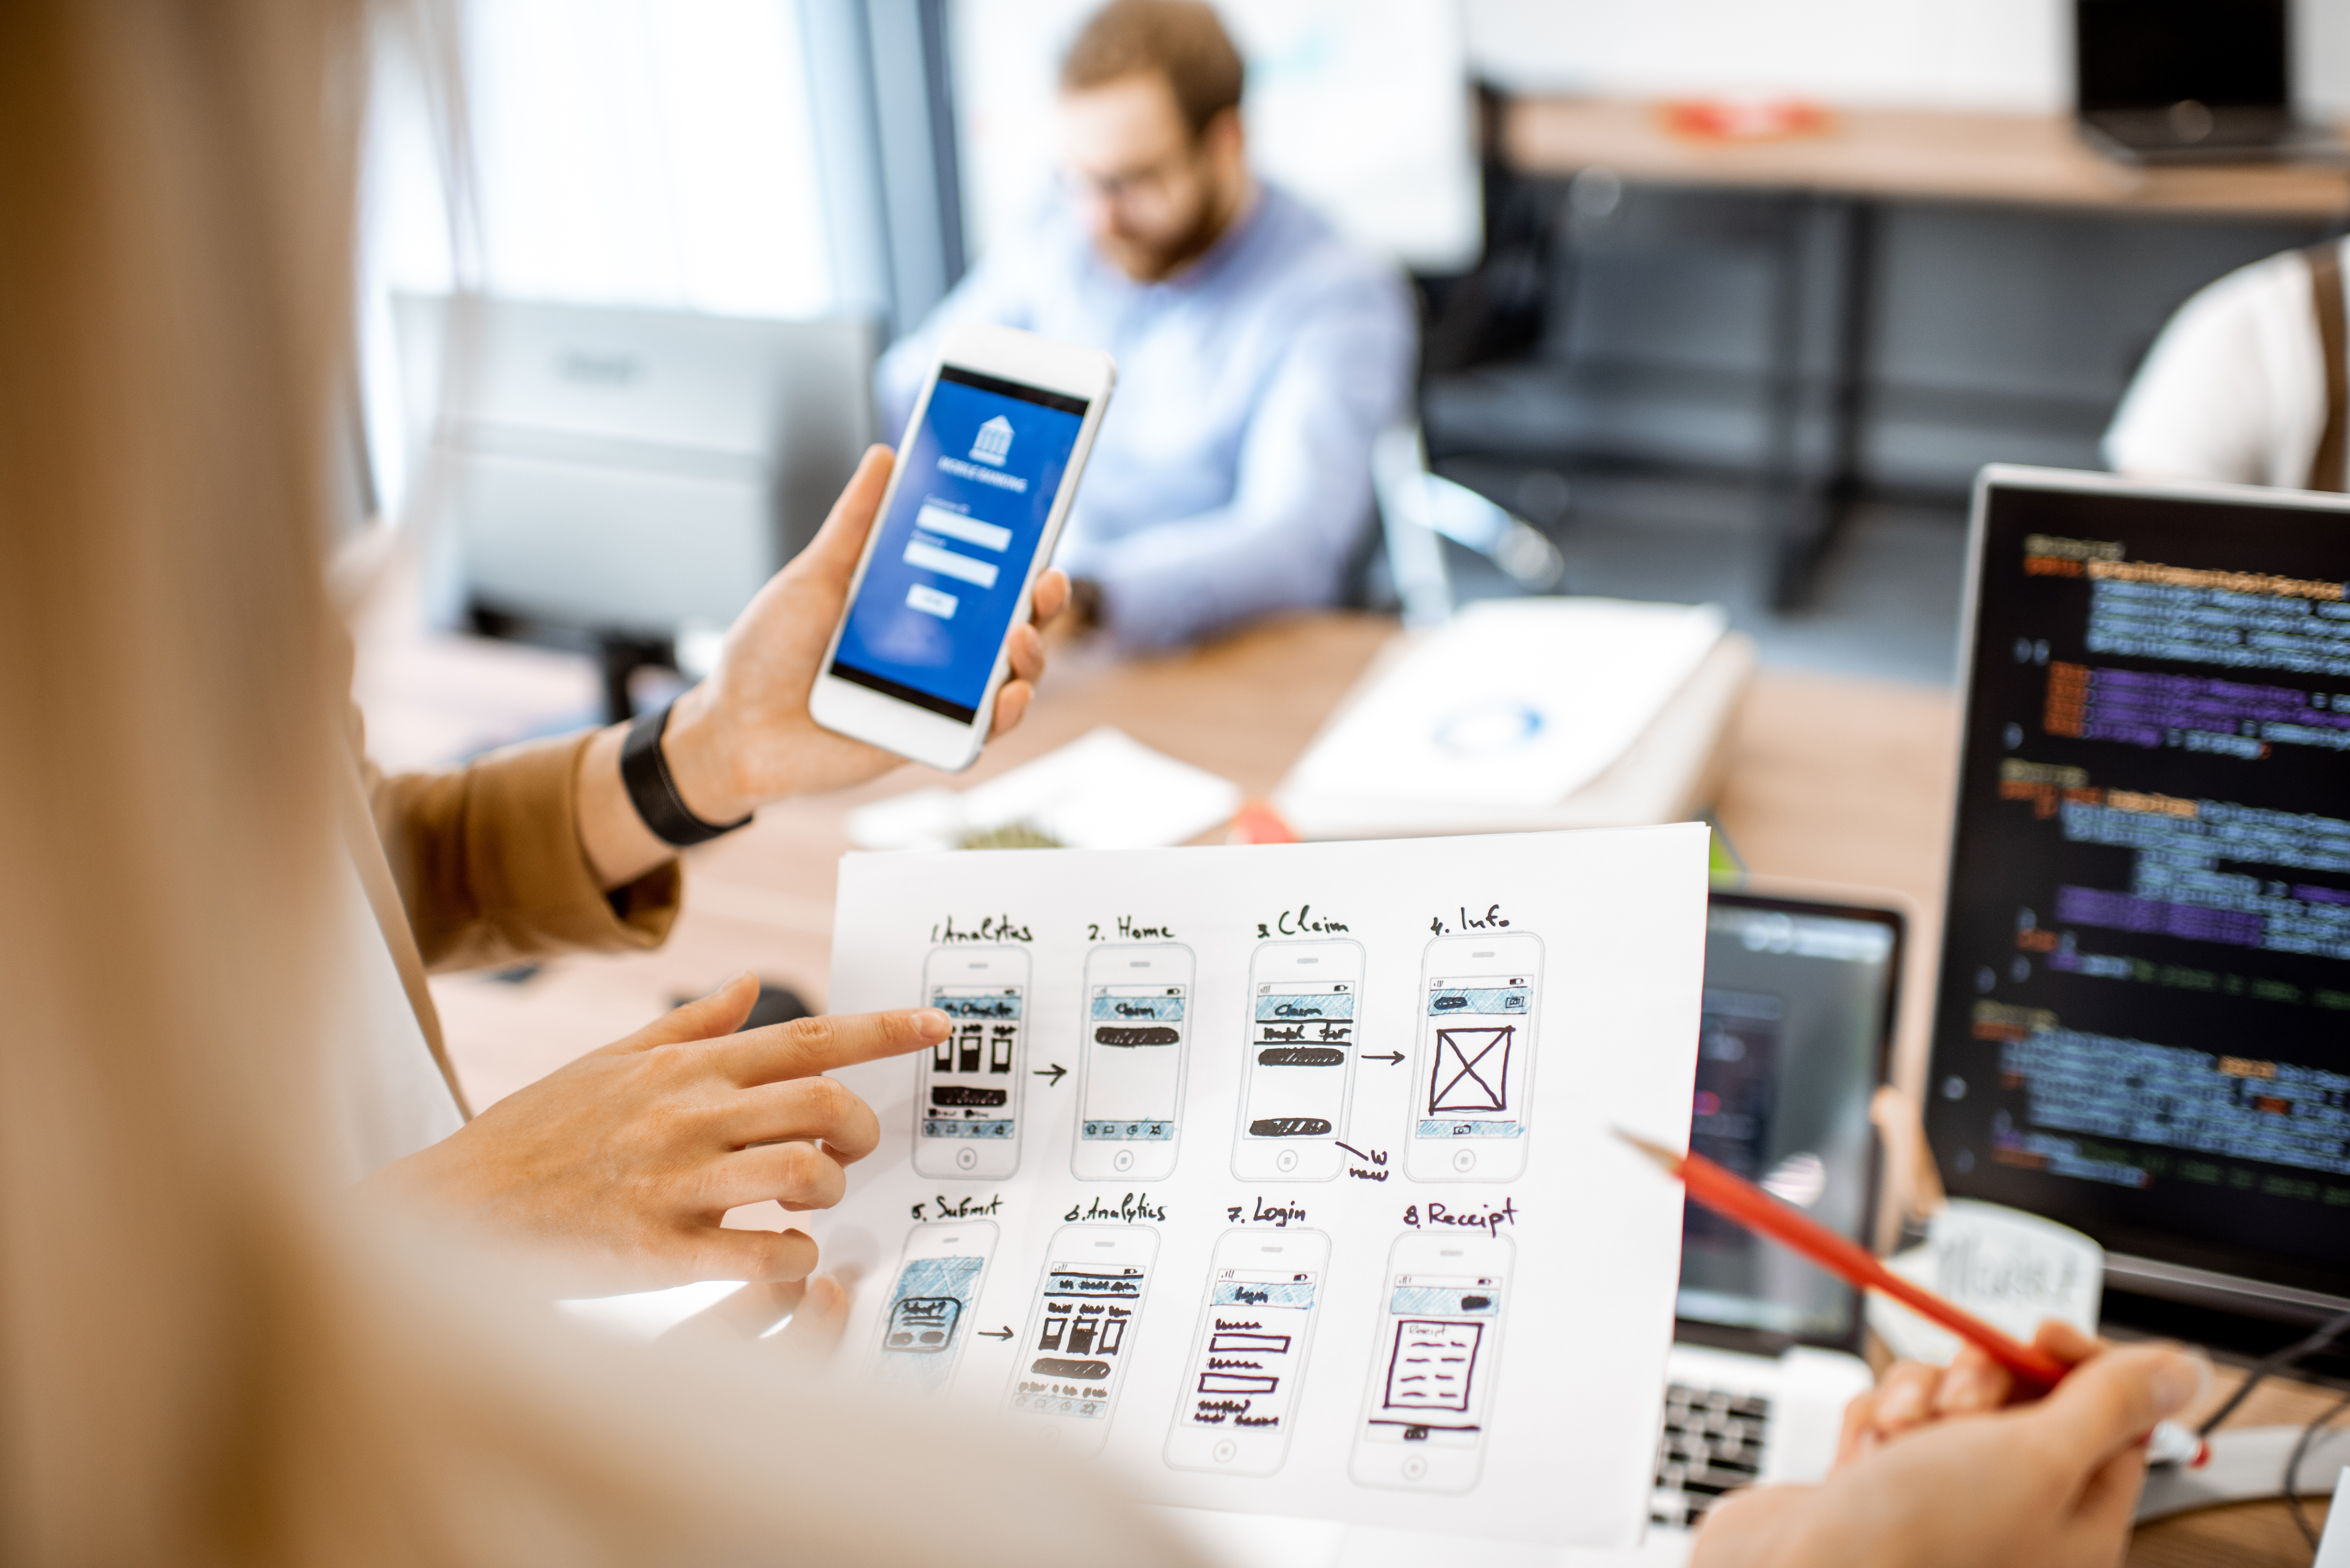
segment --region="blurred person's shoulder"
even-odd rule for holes
[[[1265,257],[1260,266],[1266,286],[1302,309],[1340,305],[1388,305],[1404,308],[1407,286],[1399,268],[1349,239],[1312,205],[1269,181],[1261,181],[1258,210],[1249,219],[1255,231],[1250,237]]]
[[[2312,306],[2312,275],[2307,252],[2298,249],[2279,253],[2235,269],[2204,286],[2181,307],[2179,318],[2214,324],[2253,317],[2272,317],[2290,312],[2296,323],[2314,320]],[[2350,241],[2332,242],[2342,255],[2345,272],[2350,272]]]

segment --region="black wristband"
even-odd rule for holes
[[[743,826],[753,819],[749,815],[732,824],[716,825],[701,818],[687,806],[671,776],[661,744],[672,705],[639,716],[632,722],[624,742],[620,763],[621,775],[632,805],[649,830],[667,844],[681,847],[701,844]]]

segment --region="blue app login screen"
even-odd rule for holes
[[[942,369],[902,464],[894,497],[829,670],[833,675],[966,723],[972,722],[992,672],[1084,420],[1086,401],[950,366]]]

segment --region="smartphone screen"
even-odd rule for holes
[[[921,1059],[915,1168],[925,1176],[1008,1176],[1016,1168],[1019,1070],[1023,1061],[1027,958],[1021,949],[937,949],[927,966],[924,1002],[948,1014],[950,1032]]]
[[[1329,1253],[1327,1238],[1317,1231],[1284,1231],[1276,1241],[1262,1231],[1228,1231],[1215,1250],[1207,1300],[1167,1450],[1168,1460],[1180,1467],[1268,1475],[1284,1459]]]
[[[1241,1178],[1326,1179],[1338,1174],[1339,1157],[1334,1138],[1343,1137],[1356,1047],[1364,950],[1352,940],[1261,944],[1252,961],[1251,1002],[1245,1059],[1247,1080],[1234,1160],[1235,1174]]]
[[[1190,950],[1177,945],[1149,948],[1100,947],[1087,961],[1078,1141],[1073,1158],[1074,1173],[1081,1179],[1105,1179],[1118,1176],[1163,1180],[1173,1169],[1193,962]]]
[[[877,1375],[882,1381],[934,1390],[948,1383],[969,1333],[971,1317],[996,1232],[992,1223],[962,1222],[944,1231],[919,1226],[911,1234],[883,1314]]]
[[[1097,1449],[1105,1439],[1144,1299],[1159,1238],[1154,1231],[1069,1226],[1054,1237],[1030,1322],[1022,1364],[1014,1376],[1009,1407],[1017,1414],[1045,1417],[1075,1449]]]
[[[1416,1180],[1457,1178],[1508,1179],[1522,1173],[1534,1039],[1535,988],[1542,954],[1538,938],[1514,933],[1506,937],[1440,939],[1429,945],[1422,971],[1421,1045],[1409,1174]]]
[[[874,524],[879,535],[828,669],[831,675],[969,725],[993,673],[1087,413],[1087,400],[950,365],[943,366],[905,451],[889,512]]]
[[[1504,1289],[1502,1243],[1487,1242],[1456,1250],[1471,1269],[1440,1263],[1440,1272],[1393,1271],[1374,1353],[1373,1377],[1354,1469],[1356,1479],[1372,1484],[1423,1485],[1439,1490],[1465,1490],[1476,1481],[1485,1417],[1496,1376]],[[1479,1269],[1467,1254],[1491,1249],[1496,1253]],[[1394,1264],[1407,1249],[1399,1242]]]

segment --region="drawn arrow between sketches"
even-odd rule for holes
[[[1362,1059],[1367,1061],[1386,1060],[1391,1064],[1399,1064],[1406,1058],[1400,1051],[1388,1054],[1366,1055]]]
[[[1053,1086],[1056,1086],[1062,1077],[1068,1070],[1057,1064],[1054,1064],[1049,1068],[1035,1070],[1034,1075],[1047,1076],[1051,1079]]]
[[[1014,1331],[1007,1325],[1002,1329],[993,1331],[977,1331],[982,1336],[993,1337],[1007,1341],[1014,1336]]]

